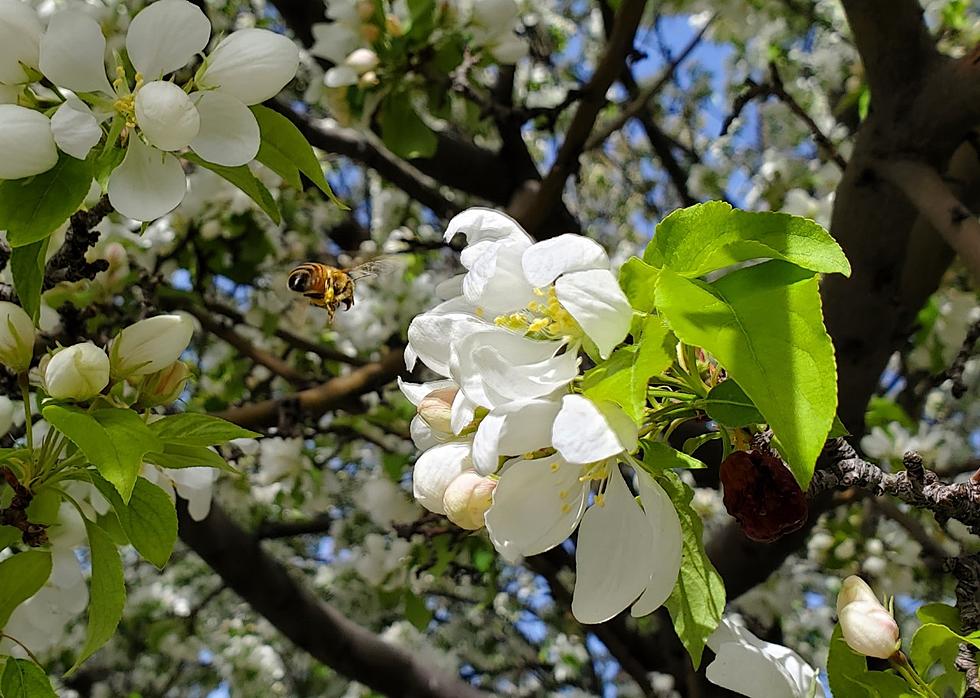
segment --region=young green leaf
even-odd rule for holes
[[[171,443],[166,443],[162,451],[146,453],[144,458],[147,462],[152,463],[164,468],[177,469],[191,467],[210,467],[229,472],[239,474],[239,471],[232,466],[219,454],[206,447]]]
[[[961,621],[958,610],[953,606],[942,603],[936,602],[923,605],[916,610],[916,618],[923,624],[931,623],[944,625],[957,633],[961,632]]]
[[[643,457],[641,462],[647,472],[655,476],[666,470],[679,468],[684,469],[702,469],[707,467],[705,463],[687,454],[677,450],[665,443],[643,438],[640,442],[643,450]]]
[[[675,211],[661,221],[644,255],[644,261],[657,266],[663,266],[684,277],[698,277],[740,262],[758,259],[784,260],[814,272],[850,274],[850,265],[836,241],[818,224],[806,218],[773,212],[751,212],[734,209],[727,202],[711,201]]]
[[[276,200],[265,186],[251,171],[246,165],[235,167],[228,167],[209,162],[190,152],[182,153],[182,158],[214,172],[246,194],[278,225],[281,221],[281,215]]]
[[[878,671],[869,671],[854,677],[854,682],[872,691],[879,698],[921,698],[923,694],[909,686],[906,680],[896,674]],[[855,693],[840,694],[850,697]]]
[[[177,518],[174,503],[168,495],[161,488],[142,477],[137,478],[129,503],[123,501],[113,486],[103,478],[95,476],[93,482],[102,494],[111,504],[115,512],[119,523],[129,541],[144,558],[162,570],[170,556],[177,537]]]
[[[830,643],[827,664],[828,677],[832,694],[836,696],[852,696],[856,698],[874,698],[874,694],[860,684],[856,682],[856,677],[864,675],[867,671],[867,662],[865,657],[853,651],[847,644],[843,637],[839,623],[834,629]]]
[[[95,524],[86,519],[85,526],[89,541],[91,562],[90,597],[88,609],[88,622],[85,642],[74,664],[67,673],[69,675],[75,672],[83,662],[108,641],[114,633],[122,615],[126,596],[122,564],[116,545],[105,531]]]
[[[770,424],[791,470],[803,489],[809,484],[815,463],[833,423],[837,404],[834,349],[823,324],[817,276],[791,264],[775,261],[734,271],[711,285],[690,280],[665,269],[660,274],[657,289],[657,307],[681,340],[707,349],[725,368]]]
[[[420,631],[424,631],[427,627],[433,616],[432,612],[427,608],[423,600],[417,595],[410,590],[406,588],[404,596],[404,608],[405,618]]]
[[[304,175],[336,204],[343,209],[348,209],[334,194],[324,175],[321,165],[309,143],[300,131],[287,117],[261,105],[255,105],[250,107],[259,124],[261,140],[260,149],[256,159],[284,178],[290,185],[297,189],[301,189],[300,172]]]
[[[30,178],[0,181],[0,230],[6,230],[8,244],[13,248],[24,246],[46,238],[79,209],[93,181],[93,165],[87,160],[80,160],[61,152],[58,162],[52,169]]]
[[[651,316],[645,319],[640,340],[637,344],[620,347],[608,359],[586,373],[583,379],[583,393],[595,401],[608,400],[620,405],[638,423],[642,421],[645,407],[647,386],[651,377],[664,371],[673,361],[675,341],[671,333],[657,316]]]
[[[0,552],[1,552],[11,545],[22,539],[22,535],[20,530],[14,527],[5,525],[0,525]]]
[[[240,427],[218,417],[200,413],[185,412],[180,414],[170,415],[156,421],[148,426],[164,443],[194,446],[211,446],[221,444],[237,438],[258,438],[259,434]]]
[[[683,544],[681,570],[675,587],[665,604],[672,618],[675,631],[690,655],[695,668],[699,667],[707,639],[719,625],[726,603],[724,582],[706,555],[703,543],[703,524],[697,513],[691,506],[693,491],[671,470],[663,470],[656,475],[657,480],[668,494],[676,507],[683,531]]]
[[[44,585],[50,575],[52,567],[51,552],[42,550],[29,550],[14,555],[0,562],[0,630],[5,626],[15,608],[32,596]]]
[[[437,137],[416,112],[407,92],[395,92],[388,95],[381,108],[380,119],[384,144],[396,155],[405,159],[426,158],[433,156],[438,144]]]
[[[47,676],[41,667],[26,659],[20,659],[8,657],[0,681],[0,695],[4,698],[57,698],[57,695],[53,689]]]
[[[931,668],[935,663],[940,662],[946,673],[960,674],[956,668],[955,663],[961,642],[967,642],[976,645],[976,641],[965,638],[944,625],[932,623],[926,623],[918,628],[913,636],[910,646],[909,657],[917,672],[922,676],[928,675]]]
[[[619,283],[633,308],[641,312],[650,312],[655,306],[655,289],[659,268],[652,266],[645,261],[635,256],[629,258],[621,267],[619,277]]]
[[[712,388],[705,399],[699,403],[713,420],[728,427],[742,427],[766,421],[756,407],[734,380],[728,379]]]
[[[48,238],[20,247],[16,247],[11,250],[10,267],[15,289],[22,306],[27,314],[31,316],[36,325],[39,318],[41,294],[45,269],[45,258],[48,245]]]
[[[73,442],[99,471],[104,478],[112,483],[125,501],[129,499],[142,463],[144,453],[163,449],[163,443],[132,410],[111,408],[101,409],[89,414],[78,409],[53,405],[44,408],[42,412],[45,419]]]

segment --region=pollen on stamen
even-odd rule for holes
[[[604,494],[600,493],[595,495],[595,505],[600,507],[604,507],[605,503],[605,498]]]
[[[485,315],[485,310],[482,306],[478,306],[474,308],[474,313],[477,317],[482,319]]]
[[[550,464],[550,469],[553,473],[558,471],[559,469],[559,464],[558,462],[554,462]]]
[[[562,504],[561,511],[564,515],[571,512],[571,506],[568,502]]]
[[[569,494],[567,490],[561,490],[560,492],[559,490],[559,495],[560,499],[567,499]]]

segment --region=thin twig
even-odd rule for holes
[[[100,259],[90,263],[86,261],[85,256],[88,250],[98,242],[100,234],[95,228],[113,209],[107,196],[103,196],[93,207],[85,211],[79,211],[71,216],[69,227],[63,244],[46,264],[43,285],[44,290],[50,289],[58,283],[76,281],[84,279],[94,279],[97,273],[107,270],[109,265],[106,260]]]
[[[967,360],[973,355],[976,342],[980,339],[980,320],[976,320],[969,328],[966,336],[957,354],[949,368],[943,376],[952,381],[951,393],[953,397],[957,399],[961,398],[966,394],[968,387],[962,378]]]

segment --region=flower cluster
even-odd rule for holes
[[[445,283],[439,291],[449,299],[411,321],[406,361],[411,370],[418,360],[444,379],[422,384],[402,384],[402,391],[419,410],[411,431],[421,453],[413,474],[415,498],[430,511],[443,514],[466,529],[486,525],[494,546],[508,562],[545,551],[563,542],[578,528],[576,552],[577,574],[572,611],[581,622],[601,623],[631,605],[634,616],[645,615],[660,606],[672,592],[681,562],[680,522],[670,499],[655,479],[639,467],[625,470],[641,495],[638,504],[619,465],[637,463],[629,455],[637,449],[639,427],[618,405],[594,401],[576,391],[582,352],[604,359],[628,336],[633,311],[609,268],[608,256],[597,243],[579,235],[564,235],[535,244],[514,220],[496,211],[477,208],[460,213],[449,223],[445,239],[464,233],[468,243],[460,258],[467,272]]]
[[[149,5],[132,20],[125,39],[129,65],[116,55],[111,82],[106,72],[106,39],[97,21],[80,10],[68,9],[51,16],[45,28],[32,8],[19,0],[1,0],[0,5],[0,119],[5,125],[0,137],[0,179],[19,179],[45,173],[59,161],[59,151],[83,161],[105,136],[107,152],[121,136],[127,144],[125,155],[108,177],[107,191],[114,209],[136,220],[154,220],[178,206],[186,191],[186,178],[175,153],[188,148],[206,162],[227,167],[242,166],[256,158],[260,144],[259,125],[249,107],[276,95],[296,74],[300,53],[288,37],[255,27],[233,32],[215,46],[189,81],[182,85],[174,83],[175,73],[186,67],[209,43],[212,25],[200,8],[186,0],[160,0]],[[42,80],[55,87],[51,91],[38,85]]]

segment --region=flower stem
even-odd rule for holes
[[[25,424],[27,444],[29,449],[33,452],[34,446],[32,420],[32,416],[30,406],[29,383],[27,372],[23,372],[18,377],[18,381],[21,392],[25,414]]]
[[[902,651],[898,651],[888,660],[891,664],[902,677],[913,686],[919,689],[923,694],[929,698],[940,698],[916,671]]]

